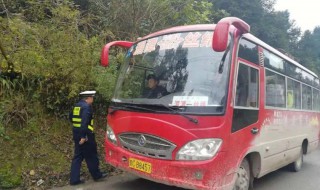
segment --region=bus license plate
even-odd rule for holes
[[[129,158],[129,167],[140,171],[145,172],[150,174],[151,173],[152,165],[151,163],[145,162],[137,159],[131,158]]]

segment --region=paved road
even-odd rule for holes
[[[289,171],[287,168],[283,168],[277,171],[271,173],[261,178],[256,180],[254,184],[254,190],[320,190],[320,148],[316,151],[311,153],[304,157],[304,161],[302,169],[297,173]]]
[[[304,158],[304,163],[303,167],[300,172],[295,173],[290,171],[286,168],[283,168],[277,171],[271,173],[259,179],[255,180],[254,185],[254,190],[320,190],[320,149],[308,155]],[[180,188],[163,185],[139,178],[129,174],[121,174],[119,175],[108,178],[104,181],[100,182],[96,182],[88,181],[84,185],[73,187],[68,186],[61,188],[56,188],[53,190],[185,190]]]

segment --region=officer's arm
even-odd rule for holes
[[[81,119],[81,126],[80,128],[81,138],[86,138],[86,137],[88,130],[88,126],[90,122],[91,114],[92,116],[92,111],[90,107],[89,106],[85,106],[82,108]]]
[[[73,115],[73,110],[69,112],[69,121],[73,122],[72,121]]]

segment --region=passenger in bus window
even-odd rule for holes
[[[293,90],[287,90],[287,108],[294,108],[294,95]]]
[[[147,78],[148,82],[148,88],[144,90],[142,97],[147,98],[160,98],[168,94],[168,93],[165,88],[159,85],[159,79],[153,74],[149,74]]]

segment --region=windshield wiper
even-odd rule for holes
[[[187,115],[183,113],[179,112],[172,108],[163,104],[151,104],[151,105],[164,107],[165,108],[171,111],[176,114],[178,114],[182,116],[192,122],[196,124],[198,124],[198,120]]]
[[[122,106],[110,106],[111,110],[111,111],[108,112],[108,114],[112,114],[117,111],[120,110],[132,110]]]
[[[142,107],[141,107],[134,105],[123,105],[119,106],[111,106],[112,110],[108,113],[111,114],[113,114],[115,111],[120,110],[141,110],[151,112],[157,112],[154,110],[146,108]]]
[[[230,44],[229,44],[225,52],[224,53],[220,62],[218,72],[221,74],[223,71],[224,63],[227,55],[230,49]]]

